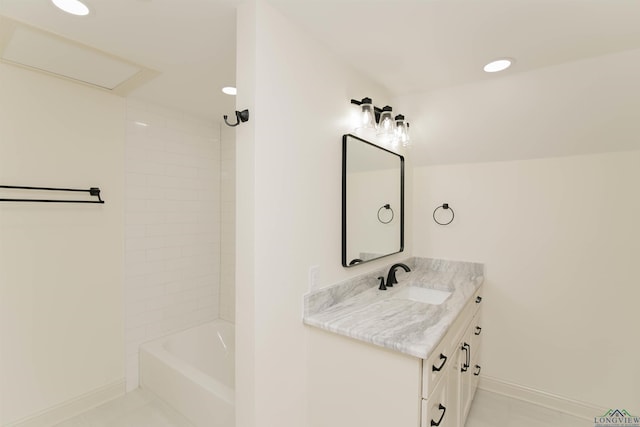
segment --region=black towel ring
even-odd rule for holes
[[[394,217],[394,212],[392,208],[391,209],[390,204],[386,204],[379,208],[377,215],[379,221],[384,224],[387,224],[393,221]],[[380,213],[382,210],[383,209],[390,210],[391,212],[391,218],[387,221],[383,221],[381,218]]]
[[[433,211],[433,215],[432,215],[435,222],[440,225],[448,225],[454,220],[455,214],[453,210],[449,205],[448,203],[444,203],[443,205],[439,206]],[[438,209],[449,210],[451,211],[451,219],[447,222],[443,223],[439,222],[436,218],[436,213]]]

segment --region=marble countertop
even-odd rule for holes
[[[386,276],[389,266],[305,295],[304,323],[325,330],[424,359],[428,358],[457,317],[484,280],[484,264],[419,258],[412,258],[404,261],[412,270],[406,274],[401,268],[397,270],[398,283],[385,291],[379,290],[377,276]],[[432,305],[393,297],[405,286],[416,286],[448,291],[452,293],[442,304]]]

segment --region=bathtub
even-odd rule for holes
[[[235,400],[234,393],[235,353],[234,324],[221,320],[216,320],[199,326],[143,344],[140,348],[140,386],[154,393],[178,411],[197,427],[235,427]]]

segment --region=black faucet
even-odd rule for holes
[[[386,282],[386,287],[392,287],[393,285],[398,283],[395,274],[397,268],[402,268],[406,272],[411,272],[410,268],[406,265],[402,263],[397,263],[393,265],[392,265],[389,270]]]

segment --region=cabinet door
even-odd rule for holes
[[[472,337],[471,326],[465,332],[461,341],[459,349],[459,354],[460,364],[459,362],[460,372],[459,391],[460,415],[461,425],[463,425],[466,419],[466,415],[470,407],[471,401],[472,379],[473,374],[472,365],[472,344],[471,335]]]
[[[472,372],[470,396],[470,399],[473,400],[479,381],[480,375],[482,368],[481,359],[482,323],[481,314],[482,310],[479,309],[471,324],[471,345],[472,349],[471,354],[471,365],[470,369]]]
[[[481,335],[482,331],[480,323],[480,310],[478,310],[469,325],[463,336],[460,348],[460,356],[461,360],[460,367],[460,415],[461,425],[464,425],[478,384],[481,369],[480,362]]]

